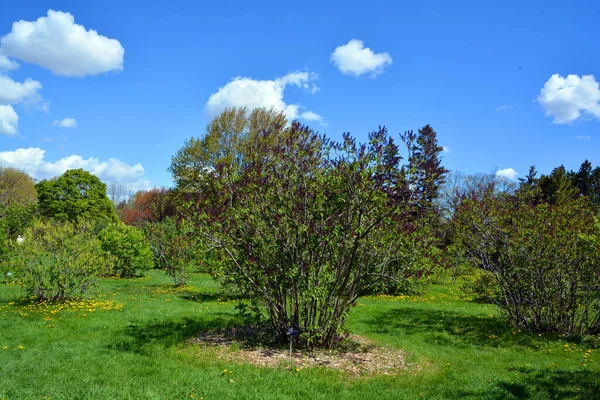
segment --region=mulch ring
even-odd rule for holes
[[[335,350],[314,350],[309,352],[304,349],[294,349],[290,358],[289,349],[257,344],[247,341],[249,337],[256,338],[257,332],[251,328],[231,328],[204,332],[190,342],[203,347],[209,347],[217,350],[217,356],[229,362],[242,363],[249,363],[260,367],[293,369],[297,371],[305,368],[320,367],[336,370],[355,376],[395,375],[408,368],[403,351],[389,347],[378,346],[370,340],[356,335],[350,335],[341,347]]]

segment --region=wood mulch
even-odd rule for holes
[[[338,350],[314,350],[309,352],[304,349],[294,349],[290,358],[289,349],[262,345],[248,338],[256,338],[260,332],[247,327],[243,328],[233,328],[204,332],[190,342],[202,347],[209,347],[217,350],[217,356],[221,359],[236,363],[247,363],[261,367],[274,368],[282,368],[298,371],[305,368],[322,367],[339,371],[355,376],[395,375],[407,369],[408,365],[405,360],[405,352],[389,347],[379,346],[368,339],[355,335],[351,335]]]

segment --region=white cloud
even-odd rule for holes
[[[500,111],[504,111],[512,109],[514,107],[511,105],[501,105],[495,108],[496,113],[497,112]]]
[[[442,152],[447,153],[449,153],[451,151],[449,147],[445,146],[442,146]]]
[[[575,136],[576,139],[583,140],[587,140],[591,139],[591,136],[584,136],[579,135]]]
[[[0,134],[5,134],[11,136],[18,134],[18,122],[19,118],[12,106],[8,105],[0,105]]]
[[[74,16],[69,13],[52,10],[48,10],[46,17],[41,17],[32,22],[23,20],[13,23],[11,32],[0,39],[0,45],[4,54],[31,64],[36,64],[50,70],[58,75],[67,76],[80,76],[93,75],[113,71],[121,71],[123,67],[124,47],[116,40],[100,35],[94,30],[87,30],[84,26],[75,24]]]
[[[369,48],[364,48],[364,44],[361,40],[351,39],[347,44],[337,47],[331,55],[330,61],[344,74],[358,76],[369,73],[373,76],[383,73],[385,68],[392,63],[392,58],[389,53],[375,53]]]
[[[49,162],[45,160],[45,150],[38,148],[21,148],[13,151],[0,152],[0,165],[4,165],[12,167],[16,167],[26,172],[36,179],[49,179],[62,174],[69,169],[75,169],[82,168],[97,176],[104,182],[117,182],[132,188],[132,190],[150,189],[152,186],[148,180],[144,178],[144,169],[141,164],[129,165],[117,159],[113,158],[103,161],[93,157],[85,159],[78,155],[72,155],[53,162]]]
[[[307,111],[300,114],[300,118],[301,118],[308,121],[317,121],[321,122],[322,120],[322,116],[318,114],[311,111]]]
[[[12,60],[11,60],[3,54],[1,48],[0,49],[0,71],[9,71],[18,69],[19,65],[19,64]]]
[[[584,75],[580,77],[577,75],[569,75],[565,78],[557,74],[553,74],[541,90],[536,100],[544,107],[546,115],[554,118],[553,123],[558,124],[563,124],[572,122],[578,119],[583,115],[593,117],[600,119],[600,87],[593,75]]]
[[[308,120],[322,120],[319,115],[311,111],[300,112],[304,107],[297,104],[286,104],[283,98],[286,87],[292,85],[302,88],[314,93],[320,89],[313,83],[319,78],[315,73],[301,72],[295,72],[274,80],[256,80],[245,77],[236,77],[209,97],[205,107],[206,114],[211,118],[217,115],[229,107],[247,107],[251,109],[262,107],[284,111],[289,120],[300,118]]]
[[[15,104],[19,103],[34,104],[39,103],[42,99],[38,92],[42,87],[41,83],[27,78],[23,83],[13,81],[12,79],[5,75],[0,75],[0,104]]]
[[[61,120],[54,120],[52,124],[52,126],[56,127],[65,128],[74,128],[78,127],[76,119],[72,118],[65,118]]]
[[[498,170],[496,173],[497,176],[505,178],[514,181],[518,174],[513,168],[505,168],[507,169]]]

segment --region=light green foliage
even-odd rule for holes
[[[31,223],[37,210],[37,204],[32,202],[26,203],[18,203],[14,202],[9,204],[0,204],[0,257],[7,253],[8,249],[9,241],[16,239],[18,235],[22,234]]]
[[[82,223],[77,225],[66,222],[49,222],[35,221],[30,228],[25,230],[22,243],[11,242],[11,250],[9,260],[3,264],[5,276],[9,276],[21,284],[28,295],[34,296],[39,301],[45,300],[62,302],[66,300],[83,296],[90,287],[95,284],[96,278],[105,274],[109,271],[112,265],[111,258],[101,248],[101,244],[93,232],[90,224]]]
[[[134,277],[140,271],[148,270],[153,267],[153,263],[152,252],[148,243],[146,240],[142,231],[135,227],[125,225],[120,222],[115,224],[110,224],[99,233],[99,238],[102,244],[102,249],[114,257],[114,273],[123,278]]]
[[[8,168],[0,167],[0,205],[17,204],[24,204],[38,201],[37,200],[36,189],[32,178],[24,172],[14,168]]]
[[[97,177],[82,169],[66,171],[62,176],[52,180],[44,180],[38,183],[36,187],[38,193],[39,209],[42,216],[61,221],[92,221],[106,223],[117,222],[118,218],[113,204],[108,198],[106,192],[106,185],[100,181]]]
[[[180,195],[206,189],[204,179],[216,165],[224,165],[228,169],[224,177],[232,178],[237,173],[240,166],[247,157],[246,149],[244,145],[245,141],[265,130],[282,128],[288,122],[282,112],[271,109],[257,108],[249,112],[246,107],[240,108],[229,108],[219,115],[207,126],[205,135],[201,138],[189,138],[184,145],[173,157],[169,169],[176,184],[176,193]]]

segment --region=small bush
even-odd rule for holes
[[[114,257],[114,273],[122,278],[134,277],[140,271],[151,269],[153,266],[152,252],[148,243],[145,239],[142,231],[134,227],[128,226],[121,223],[109,225],[100,231],[99,236],[102,245],[102,249]]]
[[[20,244],[12,241],[9,245],[11,249],[8,261],[2,265],[6,270],[4,275],[20,283],[28,295],[35,296],[38,301],[55,301],[59,302],[83,296],[89,288],[95,284],[96,279],[109,271],[112,265],[112,258],[102,250],[100,241],[93,233],[90,225],[85,223],[79,224],[35,221],[30,228],[26,229],[23,234],[24,241]]]

